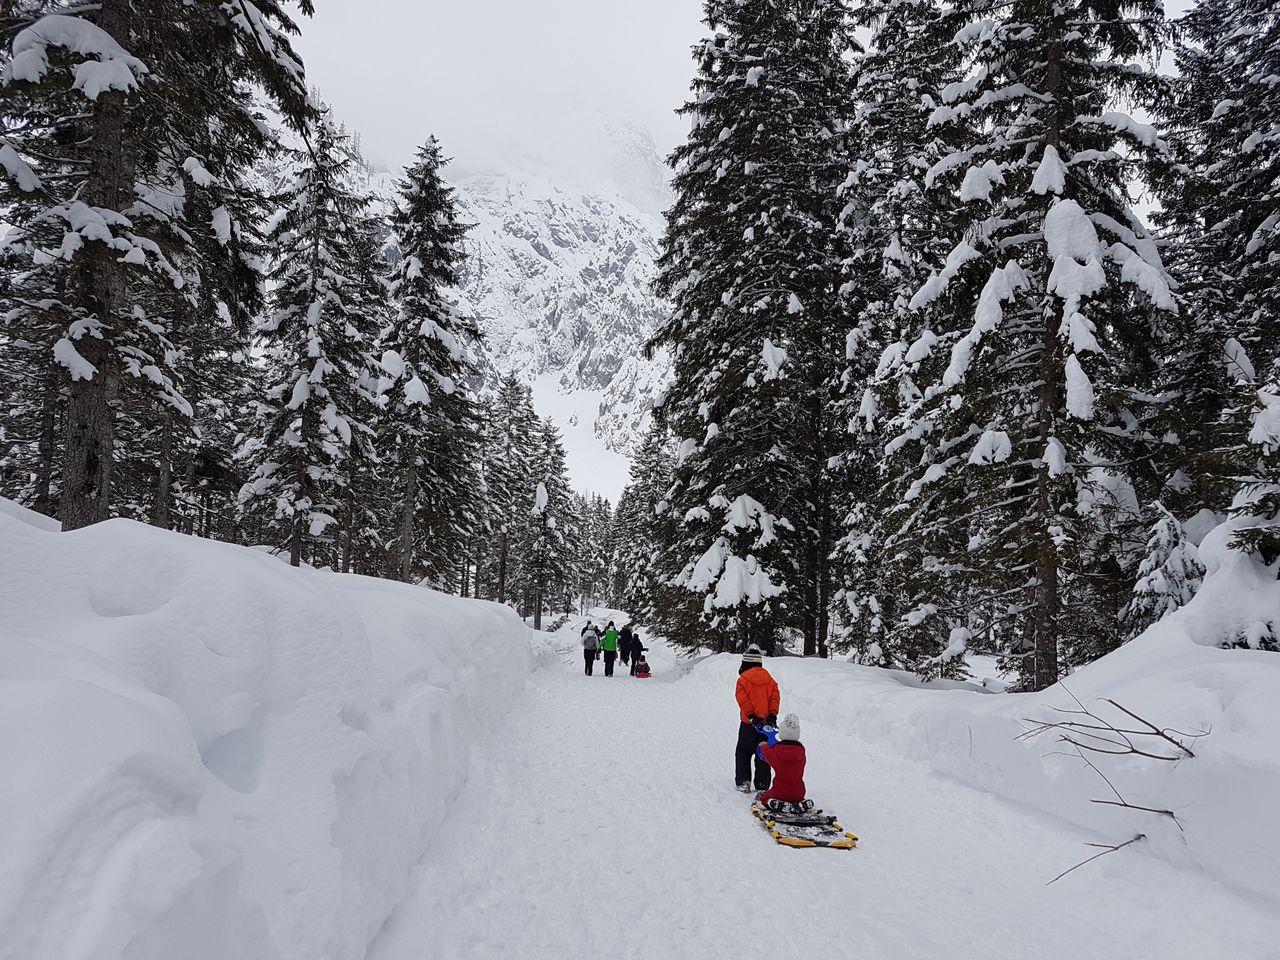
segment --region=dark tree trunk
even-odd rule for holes
[[[346,534],[343,540],[343,546],[340,567],[341,572],[345,574],[351,572],[353,546],[355,535],[355,521],[354,492],[349,481],[347,492],[347,513]]]
[[[1047,465],[1043,464],[1037,470],[1037,510],[1041,527],[1036,562],[1037,578],[1034,614],[1034,657],[1031,684],[1033,690],[1043,690],[1058,681],[1058,641],[1060,597],[1060,577],[1058,547],[1049,534],[1049,526],[1054,523],[1055,505],[1053,499],[1052,482]],[[1040,449],[1044,449],[1054,431],[1055,414],[1061,401],[1062,364],[1058,355],[1059,343],[1058,324],[1047,302],[1042,309],[1043,326],[1041,344],[1038,424]],[[1051,95],[1060,92],[1062,85],[1062,52],[1060,43],[1050,44],[1046,74],[1046,89]],[[1066,118],[1055,112],[1050,113],[1048,141],[1057,148],[1061,145],[1061,127]],[[1045,10],[1062,37],[1066,31],[1065,18],[1055,6]]]
[[[830,630],[830,612],[832,577],[832,564],[831,560],[832,544],[831,490],[829,484],[824,483],[819,505],[818,568],[817,625],[816,635],[818,656],[826,659],[829,655],[827,642]]]
[[[415,538],[415,514],[418,496],[418,469],[415,462],[406,468],[404,482],[404,497],[402,509],[399,564],[400,568],[400,579],[406,583],[412,583]]]
[[[508,534],[504,529],[499,536],[498,576],[497,593],[497,603],[506,603],[506,585],[508,562]]]
[[[60,514],[64,530],[75,530],[107,519],[110,511],[115,419],[119,399],[120,369],[114,343],[119,333],[114,324],[125,306],[126,276],[118,252],[97,241],[83,248],[74,281],[80,306],[101,324],[102,339],[87,334],[74,344],[83,358],[97,369],[91,379],[74,380],[70,383]],[[126,133],[127,110],[123,93],[108,90],[98,97],[87,125],[89,171],[82,198],[91,206],[119,211],[132,197],[133,163]],[[96,24],[128,50],[132,15],[131,0],[102,0]]]
[[[296,567],[301,565],[305,532],[309,524],[309,519],[297,511],[295,502],[295,512],[292,518],[290,545],[290,564]],[[303,408],[301,428],[300,447],[303,451],[309,451],[319,430],[318,413],[313,411],[313,405],[309,404]],[[310,499],[312,485],[308,473],[305,452],[295,468],[295,480],[298,499]]]
[[[61,386],[61,377],[55,372],[48,372],[44,379],[38,452],[38,461],[33,508],[38,512],[54,518],[55,512],[52,490],[52,482],[56,452],[56,436],[58,427],[59,397]]]
[[[174,415],[172,411],[164,410],[163,414],[160,443],[157,481],[152,521],[153,525],[163,529],[169,529],[171,524],[172,480],[172,462],[174,442]]]
[[[538,563],[535,592],[534,593],[534,629],[541,630],[542,612],[545,586],[544,579],[544,559],[540,554]]]
[[[109,517],[111,476],[114,454],[114,419],[119,397],[119,374],[113,348],[97,340],[85,342],[77,344],[80,354],[98,370],[91,380],[72,381],[67,412],[67,429],[60,514],[64,530],[74,530],[103,521]]]

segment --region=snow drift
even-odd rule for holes
[[[71,534],[53,533],[41,519],[0,500],[0,886],[0,957],[4,960],[357,960],[406,890],[436,823],[467,775],[469,740],[501,722],[530,670],[528,631],[507,608],[383,581],[290,568],[267,554],[115,521]]]
[[[1273,570],[1226,546],[1236,525],[1228,522],[1208,535],[1200,548],[1208,572],[1203,588],[1189,604],[1117,651],[1088,666],[1041,694],[1002,695],[965,682],[922,684],[913,675],[833,661],[775,658],[766,663],[781,685],[784,710],[797,712],[802,720],[880,742],[962,783],[1042,810],[1097,833],[1100,842],[1119,843],[1145,833],[1141,849],[1181,866],[1203,871],[1235,889],[1280,903],[1280,838],[1275,827],[1275,800],[1280,794],[1280,654],[1253,649],[1223,648],[1276,633],[1280,618],[1280,586]],[[1165,816],[1094,803],[1118,799],[1103,779],[1050,733],[1031,739],[1018,739],[1038,722],[1068,719],[1056,709],[1077,709],[1073,695],[1101,716],[1127,727],[1138,725],[1103,701],[1111,699],[1159,726],[1205,737],[1187,741],[1196,755],[1174,763],[1131,756],[1089,755],[1129,804],[1174,812],[1177,823]],[[739,662],[736,657],[716,656],[699,663],[688,681],[715,684],[717,696],[731,684]],[[864,801],[875,803],[875,783],[867,783]],[[828,761],[817,755],[809,757],[813,767]]]

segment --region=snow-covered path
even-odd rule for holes
[[[575,960],[595,957],[688,960],[707,958],[950,960],[981,958],[1104,960],[1125,958],[1261,960],[1276,956],[1280,919],[1214,883],[1140,854],[1108,857],[1047,888],[1044,881],[1086,856],[1089,836],[1047,817],[933,776],[928,770],[871,744],[823,729],[813,718],[804,718],[811,794],[863,838],[856,851],[792,850],[774,845],[747,813],[731,782],[736,717],[730,689],[712,700],[707,686],[677,679],[672,659],[659,649],[650,658],[658,672],[651,681],[583,676],[580,657],[538,673],[502,740],[479,749],[468,784],[419,872],[417,892],[398,910],[371,949],[368,960]]]

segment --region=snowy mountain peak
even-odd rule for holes
[[[599,394],[591,425],[594,439],[610,452],[628,455],[642,433],[647,413],[669,370],[666,358],[644,359],[643,346],[666,309],[651,291],[664,210],[670,200],[666,171],[650,133],[632,124],[606,120],[597,114],[577,114],[564,130],[547,133],[593,141],[575,163],[549,159],[530,147],[512,147],[503,157],[502,168],[459,165],[452,173],[462,220],[470,224],[461,306],[479,317],[486,337],[481,363],[487,381],[511,372],[544,390],[550,378],[564,394],[573,394],[575,411],[593,407],[583,392]],[[389,198],[394,194],[396,174],[385,171],[371,175],[375,190]],[[581,422],[559,424],[566,433],[582,438]],[[565,404],[541,402],[542,413],[552,415]]]

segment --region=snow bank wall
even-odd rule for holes
[[[530,670],[528,631],[508,608],[377,580],[292,569],[269,555],[117,521],[69,534],[53,533],[8,504],[0,513],[0,956],[6,960],[356,960],[403,895],[436,823],[466,777],[469,741],[503,721]]]
[[[1232,887],[1280,904],[1280,835],[1274,825],[1280,778],[1280,653],[1220,648],[1220,643],[1269,623],[1280,628],[1280,588],[1274,572],[1225,547],[1231,530],[1225,526],[1208,537],[1200,549],[1210,571],[1204,588],[1193,602],[1137,639],[1042,694],[997,694],[966,684],[921,686],[913,677],[842,662],[778,658],[766,662],[781,686],[783,711],[795,711],[803,721],[842,731],[929,764],[936,772],[977,788],[1039,809],[1095,832],[1102,841],[1119,842],[1143,832],[1148,838],[1142,849],[1184,867],[1202,870]],[[1209,734],[1191,744],[1196,757],[1173,763],[1134,757],[1090,756],[1130,804],[1175,812],[1183,829],[1166,817],[1096,804],[1093,800],[1117,800],[1105,782],[1077,757],[1065,755],[1051,733],[1029,741],[1017,739],[1038,720],[1066,719],[1053,708],[1076,709],[1071,693],[1108,720],[1133,727],[1138,725],[1101,701],[1110,698],[1161,727]],[[717,655],[697,664],[685,682],[713,684],[708,696],[730,697],[739,658]],[[864,802],[875,803],[875,783],[867,783]],[[1165,753],[1155,741],[1145,740],[1144,749]],[[817,754],[810,764],[834,762]]]

